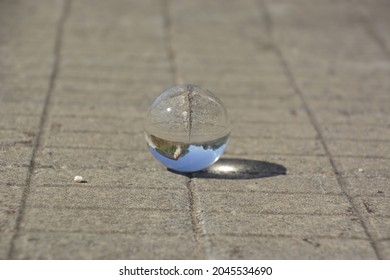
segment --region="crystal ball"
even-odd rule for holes
[[[170,169],[180,172],[195,172],[206,168],[216,162],[223,153],[227,145],[230,133],[230,123],[227,112],[221,100],[214,96],[211,92],[196,85],[185,84],[183,85],[176,85],[166,90],[159,95],[152,104],[147,114],[144,128],[147,145],[152,155],[159,161]]]

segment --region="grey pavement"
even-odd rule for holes
[[[0,0],[0,259],[390,259],[390,2],[386,0],[317,0],[201,0],[132,1],[128,0],[49,0],[25,1]],[[176,83],[192,83],[207,88],[223,100],[232,118],[231,140],[222,160],[209,170],[187,176],[171,172],[154,160],[147,150],[143,134],[143,118],[152,101],[160,92]],[[82,175],[88,182],[80,184],[72,183],[75,175]]]

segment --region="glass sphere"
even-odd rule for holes
[[[146,116],[145,129],[145,135],[147,144],[150,151],[155,158],[170,169],[181,172],[195,172],[206,168],[216,162],[223,153],[227,145],[230,132],[230,123],[227,112],[221,101],[209,91],[201,88],[195,85],[186,85],[176,85],[162,92],[152,104]]]

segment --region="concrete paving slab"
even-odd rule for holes
[[[232,154],[239,155],[249,155],[254,153],[259,155],[263,154],[278,155],[276,154],[287,155],[320,155],[318,156],[325,155],[325,152],[321,143],[319,140],[295,139],[278,139],[277,143],[274,139],[263,139],[259,137],[242,137],[237,138],[233,135],[230,139],[230,146],[228,151]],[[252,147],[249,152],[248,147]],[[263,129],[256,129],[261,131]]]
[[[360,207],[364,206],[366,213],[370,215],[368,216],[389,217],[390,215],[390,201],[389,197],[384,196],[380,194],[376,195],[378,196],[364,197],[357,197],[356,199],[357,203],[356,204],[362,206]]]
[[[0,258],[23,259],[128,259],[242,258],[301,259],[388,259],[388,206],[389,156],[387,130],[390,123],[388,106],[390,85],[388,77],[390,72],[388,38],[384,32],[389,24],[387,15],[388,5],[382,1],[366,1],[358,4],[348,1],[315,1],[303,0],[281,1],[256,0],[232,1],[151,0],[145,1],[47,0],[31,1],[0,1],[0,63],[4,66],[0,72],[0,153],[1,209],[8,213],[11,205],[15,212],[9,221],[0,215],[7,229],[0,234]],[[227,107],[234,125],[231,141],[221,161],[206,171],[183,175],[171,172],[154,160],[147,150],[142,131],[143,116],[156,96],[174,83],[200,83],[220,97]],[[72,179],[77,175],[83,176],[87,183],[75,184]]]
[[[227,81],[231,82],[236,80],[242,83],[249,83],[255,79],[258,83],[273,83],[280,84],[287,83],[287,80],[283,73],[278,73],[277,71],[266,73],[262,73],[265,72],[257,69],[247,69],[244,71],[240,71],[239,69],[229,70],[225,68],[218,71],[218,69],[215,70],[202,67],[204,68],[189,69],[185,69],[181,70],[181,79],[188,81],[198,81],[202,84],[213,84],[217,80],[222,82]],[[205,71],[210,75],[206,77],[201,72]]]
[[[389,114],[387,111],[389,110],[387,106],[383,104],[371,104],[369,105],[365,102],[357,102],[352,106],[346,104],[349,102],[342,103],[337,101],[332,103],[328,102],[326,104],[312,101],[311,103],[316,112],[317,119],[321,123],[334,123],[353,124],[376,125],[387,126],[390,122]]]
[[[128,104],[118,103],[109,106],[106,104],[99,104],[77,103],[61,103],[59,102],[53,105],[53,116],[75,116],[88,117],[92,116],[111,117],[119,117],[124,118],[134,116],[143,116],[149,107],[150,105],[145,102],[140,104],[136,104],[133,102]],[[115,112],[110,108],[115,107]]]
[[[132,134],[115,133],[98,133],[94,132],[88,133],[75,133],[71,132],[63,133],[52,133],[50,137],[47,141],[47,148],[76,148],[80,149],[82,148],[122,150],[141,150],[146,147],[146,143],[144,139],[144,135],[143,131],[136,131],[134,128]]]
[[[243,55],[239,52],[224,56],[201,54],[203,55],[195,55],[190,52],[184,51],[176,54],[178,63],[181,71],[191,71],[199,77],[200,75],[199,69],[205,69],[207,73],[211,73],[215,75],[219,73],[236,73],[240,75],[245,74],[252,76],[259,74],[265,75],[271,78],[271,74],[282,76],[284,72],[282,67],[278,61],[277,57],[271,49],[262,51],[261,55],[257,54],[250,56]]]
[[[327,141],[330,153],[335,156],[344,156],[370,157],[387,158],[390,153],[390,142],[384,141],[386,142],[378,141],[365,141],[343,140],[329,140]]]
[[[257,118],[252,119],[254,120],[243,122],[245,121],[232,120],[232,130],[231,135],[237,138],[247,138],[272,139],[278,141],[282,139],[307,139],[317,139],[318,135],[316,131],[313,127],[309,126],[305,123],[293,123],[283,122],[279,123],[275,122],[269,122],[269,123],[260,121],[256,123]]]
[[[118,38],[113,41],[104,41],[104,36],[97,36],[94,38],[90,38],[86,40],[81,36],[69,36],[68,41],[63,45],[67,48],[71,49],[75,48],[76,49],[80,48],[88,52],[97,49],[102,52],[106,53],[115,52],[128,52],[133,54],[137,53],[150,54],[164,52],[165,50],[164,42],[162,38],[155,38],[151,35],[145,35],[141,34],[129,34],[127,38],[128,44],[121,43],[117,42]],[[129,51],[129,46],[131,43],[131,51]],[[68,38],[67,34],[65,34],[65,38]],[[128,30],[123,30],[124,33]],[[86,33],[89,30],[85,30]]]
[[[0,110],[1,114],[12,115],[18,115],[16,116],[24,115],[39,116],[41,113],[43,108],[43,104],[38,103],[34,102],[4,102],[0,103]]]
[[[99,72],[111,70],[117,72],[135,70],[146,70],[157,71],[163,69],[170,69],[171,65],[168,59],[168,55],[164,52],[158,53],[132,53],[130,48],[127,52],[119,52],[111,53],[109,57],[105,56],[105,52],[95,48],[91,50],[87,50],[79,48],[73,48],[69,49],[63,49],[63,55],[61,61],[61,70],[66,71],[72,69],[85,69],[85,71]]]
[[[390,192],[390,182],[385,178],[376,178],[360,176],[360,173],[355,176],[348,176],[342,178],[345,187],[351,195],[356,196],[379,196],[383,195],[388,196]]]
[[[33,143],[31,139],[29,140],[19,140],[6,142],[1,146],[0,153],[0,165],[7,167],[27,167],[29,164],[31,159],[32,147]]]
[[[346,102],[350,100],[354,100],[363,102],[365,101],[370,102],[373,100],[369,97],[372,95],[375,95],[375,100],[384,102],[389,101],[389,97],[386,93],[390,87],[384,83],[379,84],[379,83],[373,84],[365,83],[357,81],[356,82],[346,81],[346,80],[334,82],[323,80],[313,80],[307,79],[305,80],[298,80],[297,82],[303,91],[308,93],[307,100],[313,99],[326,101],[331,100],[340,100]],[[331,66],[330,69],[334,69]],[[327,70],[330,71],[335,71],[333,70]]]
[[[379,246],[381,246],[383,248],[382,253],[383,254],[385,259],[389,259],[390,257],[390,241],[381,241],[380,243],[379,241]]]
[[[333,194],[338,195],[343,194],[335,176],[316,175],[312,174],[306,175],[273,176],[267,177],[246,179],[239,175],[237,177],[239,178],[228,180],[222,174],[218,179],[220,180],[214,180],[210,173],[210,179],[201,179],[202,175],[206,177],[209,175],[201,173],[196,175],[194,181],[200,192],[206,192],[209,196],[213,196],[213,192],[229,193],[242,192],[248,195],[254,192],[276,194],[280,193],[283,194]],[[223,161],[221,161],[215,165],[218,166],[224,166]],[[228,163],[226,166],[230,166]]]
[[[13,115],[1,115],[0,120],[0,130],[3,131],[15,131],[13,130],[24,132],[30,135],[34,134],[34,131],[37,130],[39,122],[39,116],[33,116]]]
[[[201,192],[201,196],[200,201],[205,212],[216,212],[235,215],[237,211],[246,212],[250,215],[273,214],[311,214],[315,215],[350,214],[351,210],[350,204],[344,196],[338,195],[314,195],[273,193],[245,192],[214,192],[210,193],[206,192]]]
[[[6,233],[10,233],[14,229],[16,221],[19,206],[23,191],[23,187],[13,186],[9,186],[0,184],[0,236]],[[9,238],[6,235],[5,239]]]
[[[279,81],[277,82],[266,80],[268,81],[260,81],[255,79],[250,82],[244,83],[237,81],[231,81],[227,80],[223,81],[218,80],[208,85],[200,83],[198,85],[202,85],[219,97],[225,102],[225,98],[245,99],[250,100],[255,100],[258,98],[261,100],[283,98],[289,99],[294,98],[294,92],[290,85],[287,81],[283,82]],[[234,61],[231,63],[248,63],[244,61],[242,62],[237,59],[239,61]],[[188,82],[194,83],[197,82],[191,79]]]
[[[349,215],[304,215],[294,214],[290,215],[286,214],[264,214],[250,213],[241,211],[234,214],[225,215],[227,213],[213,212],[207,212],[204,214],[205,220],[205,229],[208,234],[214,234],[219,235],[228,234],[242,236],[250,235],[269,236],[275,235],[299,237],[312,237],[351,238],[367,238],[365,231],[356,217]]]
[[[221,93],[221,98],[223,98],[223,102],[227,104],[227,106],[238,107],[244,107],[250,110],[254,110],[269,109],[277,107],[281,108],[290,109],[298,108],[302,107],[301,100],[296,96],[292,95],[281,97],[269,97],[261,98],[263,93],[259,92],[258,94],[254,95],[253,94],[253,98],[239,98],[232,96],[227,96],[223,93]]]
[[[372,233],[373,236],[379,240],[388,240],[390,237],[390,217],[386,216],[386,217],[377,216],[373,216],[369,218],[368,219],[368,223],[370,227],[369,229]]]
[[[339,140],[347,137],[352,140],[361,140],[377,142],[378,141],[383,141],[387,142],[390,138],[390,132],[388,126],[372,125],[360,125],[354,124],[356,125],[340,124],[335,124],[331,125],[323,125],[323,131],[324,137],[330,139],[335,139]],[[386,153],[382,154],[385,155]]]
[[[336,158],[335,161],[337,168],[340,172],[341,175],[346,176],[355,176],[359,178],[385,179],[389,179],[390,169],[390,160],[386,159],[366,158],[358,158],[358,159],[350,157],[351,158]]]
[[[33,138],[36,135],[14,130],[2,131],[0,133],[0,143],[1,147],[5,149],[6,148],[17,147],[21,145],[30,145],[30,147],[33,143]]]
[[[168,210],[164,211],[151,209],[114,209],[116,210],[98,208],[94,209],[88,209],[46,208],[30,208],[26,210],[25,219],[21,224],[21,230],[26,232],[33,231],[58,232],[111,233],[145,234],[178,235],[192,232],[192,226],[190,218],[190,213],[179,210]]]
[[[33,232],[20,235],[16,243],[15,254],[17,259],[98,259],[194,259],[194,241],[191,233],[187,234],[173,235],[145,235],[123,234],[98,234],[80,233]]]
[[[8,252],[10,248],[12,239],[14,234],[13,232],[2,232],[0,235],[0,259],[2,260],[6,260],[8,257]]]
[[[130,90],[112,91],[107,96],[107,91],[103,90],[81,91],[77,89],[68,88],[60,91],[59,92],[55,99],[55,103],[65,107],[69,105],[84,105],[85,107],[92,106],[123,106],[123,104],[140,104],[145,111],[140,117],[143,117],[150,105],[161,92],[161,85],[150,85],[145,88],[144,84],[139,83]],[[129,109],[129,115],[131,112],[131,106]],[[141,96],[136,93],[142,93],[142,96]],[[127,119],[131,118],[128,114]]]
[[[285,123],[307,123],[309,120],[305,111],[301,106],[293,108],[288,109],[276,107],[274,108],[264,108],[252,110],[251,113],[246,114],[242,114],[241,109],[236,107],[232,104],[226,103],[225,107],[226,106],[229,110],[229,115],[231,119],[242,122],[249,122],[253,121],[260,122],[258,121],[270,122],[274,122]]]
[[[23,167],[15,166],[11,165],[3,166],[0,165],[0,172],[2,180],[2,183],[6,185],[7,186],[24,186],[26,181],[28,171],[28,167]]]
[[[31,103],[43,101],[44,97],[47,92],[47,81],[40,79],[31,84],[21,83],[16,81],[10,82],[2,83],[2,87],[0,90],[1,94],[1,98],[0,100],[11,104],[19,102],[26,100],[33,102]],[[4,112],[0,111],[0,115],[9,115]],[[28,55],[34,55],[33,53]]]
[[[74,169],[89,168],[111,170],[119,170],[127,168],[131,168],[134,170],[156,170],[157,166],[157,162],[153,161],[152,156],[148,154],[146,146],[142,146],[145,150],[135,153],[130,151],[126,153],[124,151],[112,149],[93,149],[79,148],[81,149],[73,148],[54,148],[46,149],[41,155],[37,156],[37,168],[51,168],[56,170],[67,169]]]
[[[144,118],[140,116],[139,117],[129,118],[112,117],[112,118],[93,116],[81,117],[77,116],[69,117],[61,116],[51,117],[51,126],[50,128],[52,133],[70,132],[74,132],[83,133],[90,132],[104,134],[134,134],[136,130],[138,132],[143,132],[143,126]],[[131,137],[129,135],[129,140]]]
[[[133,62],[131,66],[127,68],[123,67],[99,67],[96,65],[87,67],[80,65],[73,67],[64,67],[61,71],[61,79],[65,82],[69,81],[71,83],[79,81],[101,82],[109,83],[122,84],[139,82],[151,80],[156,82],[169,80],[171,76],[170,67],[163,61],[156,61],[151,65],[144,66],[141,63],[137,64]],[[128,97],[135,97],[133,94]],[[130,89],[134,91],[134,88]]]
[[[319,238],[277,237],[279,238],[255,236],[234,236],[212,235],[210,238],[212,246],[212,253],[210,258],[219,259],[274,259],[277,255],[276,259],[284,259],[288,260],[295,259],[302,259],[303,255],[306,259],[337,259],[376,259],[375,253],[367,240],[335,239]]]
[[[134,83],[146,83],[151,80],[157,83],[163,83],[170,79],[170,72],[165,70],[166,71],[148,71],[146,70],[142,71],[138,69],[135,74],[131,72],[126,73],[123,71],[112,71],[108,74],[109,73],[93,73],[86,71],[77,71],[77,69],[73,69],[70,73],[67,71],[61,73],[61,79],[62,83],[67,84],[79,85],[86,84],[115,84],[119,86],[125,87],[130,85]]]
[[[167,171],[163,166],[155,162],[150,159],[150,165],[142,166],[138,168],[134,167],[126,168],[90,168],[76,167],[70,168],[66,167],[60,168],[37,168],[32,175],[32,186],[74,186],[73,180],[75,176],[82,176],[87,182],[87,186],[107,187],[140,188],[171,189],[183,189],[188,181],[188,177],[178,175]],[[147,177],[143,176],[145,171],[148,175]]]
[[[47,83],[38,82],[37,84],[18,81],[14,81],[10,83],[8,79],[7,85],[3,85],[1,90],[4,94],[1,99],[3,103],[9,103],[13,104],[18,103],[21,105],[25,102],[30,102],[33,104],[35,103],[37,106],[44,101],[44,99],[47,89]],[[8,116],[5,114],[1,114],[5,117]],[[43,79],[42,75],[39,79]],[[34,79],[33,77],[30,79]]]
[[[153,188],[130,188],[107,186],[96,187],[89,184],[84,183],[82,184],[75,184],[67,186],[61,186],[37,187],[32,189],[27,203],[28,207],[37,208],[57,208],[90,209],[126,209],[171,210],[179,210],[188,211],[190,207],[188,200],[188,194],[186,189],[182,188],[163,188],[159,189]]]

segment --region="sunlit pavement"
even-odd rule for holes
[[[382,0],[348,1],[279,0],[207,1],[173,0],[128,1],[66,0],[0,1],[0,259],[390,259],[390,43],[390,2]],[[223,101],[229,112],[232,123],[232,131],[228,148],[220,161],[208,170],[189,174],[179,174],[168,170],[153,159],[146,146],[143,131],[143,118],[149,106],[160,92],[176,83],[193,83],[209,89]],[[83,176],[81,184],[73,182],[74,176]]]

